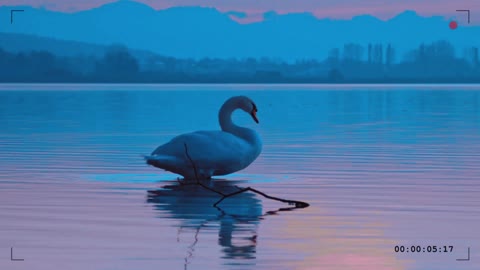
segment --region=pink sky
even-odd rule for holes
[[[472,14],[471,19],[472,23],[480,22],[480,15],[475,17],[475,12],[480,10],[480,1],[476,0],[387,0],[370,0],[366,1],[348,0],[264,0],[260,1],[256,0],[149,0],[138,0],[138,1],[149,5],[156,9],[163,9],[174,6],[195,6],[214,7],[221,11],[240,11],[248,13],[252,17],[257,17],[264,12],[273,10],[279,13],[300,12],[310,12],[321,18],[325,17],[336,18],[350,18],[353,16],[361,14],[370,14],[383,19],[387,19],[405,10],[415,10],[420,14],[425,16],[436,15],[444,16],[448,18],[455,16],[459,19],[465,17],[454,10],[460,9],[470,9]],[[42,6],[51,10],[67,11],[71,12],[81,10],[93,8],[116,0],[85,0],[81,1],[75,0],[3,0],[1,5],[28,5],[38,7]]]

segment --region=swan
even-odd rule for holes
[[[213,176],[226,175],[243,169],[249,166],[259,155],[262,149],[262,142],[257,132],[251,129],[238,126],[233,123],[231,118],[232,114],[235,110],[240,109],[249,114],[258,125],[259,121],[257,115],[257,107],[251,99],[245,96],[234,96],[225,101],[218,113],[218,118],[221,130],[213,131],[197,131],[176,136],[168,142],[155,149],[149,156],[145,156],[146,163],[152,166],[183,176],[185,180],[204,179],[209,179]],[[192,161],[198,174],[196,176]]]

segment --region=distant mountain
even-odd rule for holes
[[[106,52],[112,49],[112,46],[122,46],[122,44],[98,45],[83,42],[59,40],[54,38],[49,38],[26,34],[4,33],[0,33],[0,49],[14,53],[36,51],[47,51],[58,56],[65,56],[69,57],[76,56],[92,56],[96,58],[102,58]],[[164,58],[158,54],[145,50],[132,49],[130,47],[128,52],[142,63],[146,62],[148,58],[154,56],[158,59]]]
[[[105,53],[107,49],[107,46],[98,45],[81,42],[60,40],[53,38],[47,38],[33,35],[9,33],[0,33],[0,48],[6,51],[14,53],[36,51],[47,51],[59,56],[71,56],[82,55],[87,56],[102,57]]]
[[[448,29],[448,23],[443,17],[421,17],[413,11],[406,11],[387,21],[383,21],[368,15],[357,16],[350,20],[319,19],[308,13],[298,13],[281,15],[274,12],[265,12],[263,21],[249,24],[239,24],[230,17],[236,15],[235,11],[224,13],[212,8],[192,7],[177,7],[157,11],[146,5],[130,1],[118,1],[90,10],[73,13],[56,12],[24,6],[10,7],[0,7],[0,32],[31,34],[59,39],[107,45],[114,43],[121,43],[133,48],[147,50],[166,55],[183,58],[217,57],[226,58],[261,57],[265,56],[289,60],[308,58],[324,59],[331,48],[342,47],[346,43],[354,42],[365,46],[369,43],[391,43],[400,57],[409,50],[417,47],[420,43],[441,40],[448,40],[458,49],[480,45],[480,26],[460,26],[457,30]],[[14,23],[10,24],[10,12],[13,8],[26,10],[16,16]]]

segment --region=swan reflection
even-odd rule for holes
[[[171,182],[160,189],[148,191],[147,202],[153,204],[155,209],[160,212],[159,218],[171,218],[180,222],[177,240],[179,241],[181,233],[187,231],[194,232],[194,236],[186,253],[185,266],[192,262],[196,245],[202,232],[208,233],[218,229],[218,244],[222,249],[223,259],[228,259],[228,263],[254,266],[254,261],[245,259],[256,259],[257,229],[262,216],[262,206],[260,201],[253,193],[243,193],[225,200],[217,207],[212,206],[219,199],[219,195],[198,185],[183,185],[177,182]],[[237,181],[216,179],[207,183],[213,189],[226,193],[230,193],[239,190],[235,185],[240,183]],[[238,261],[243,258],[243,262]]]

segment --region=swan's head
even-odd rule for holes
[[[240,96],[239,99],[239,108],[248,113],[252,116],[253,119],[258,125],[259,121],[256,114],[258,110],[256,104],[249,98],[245,96]]]

